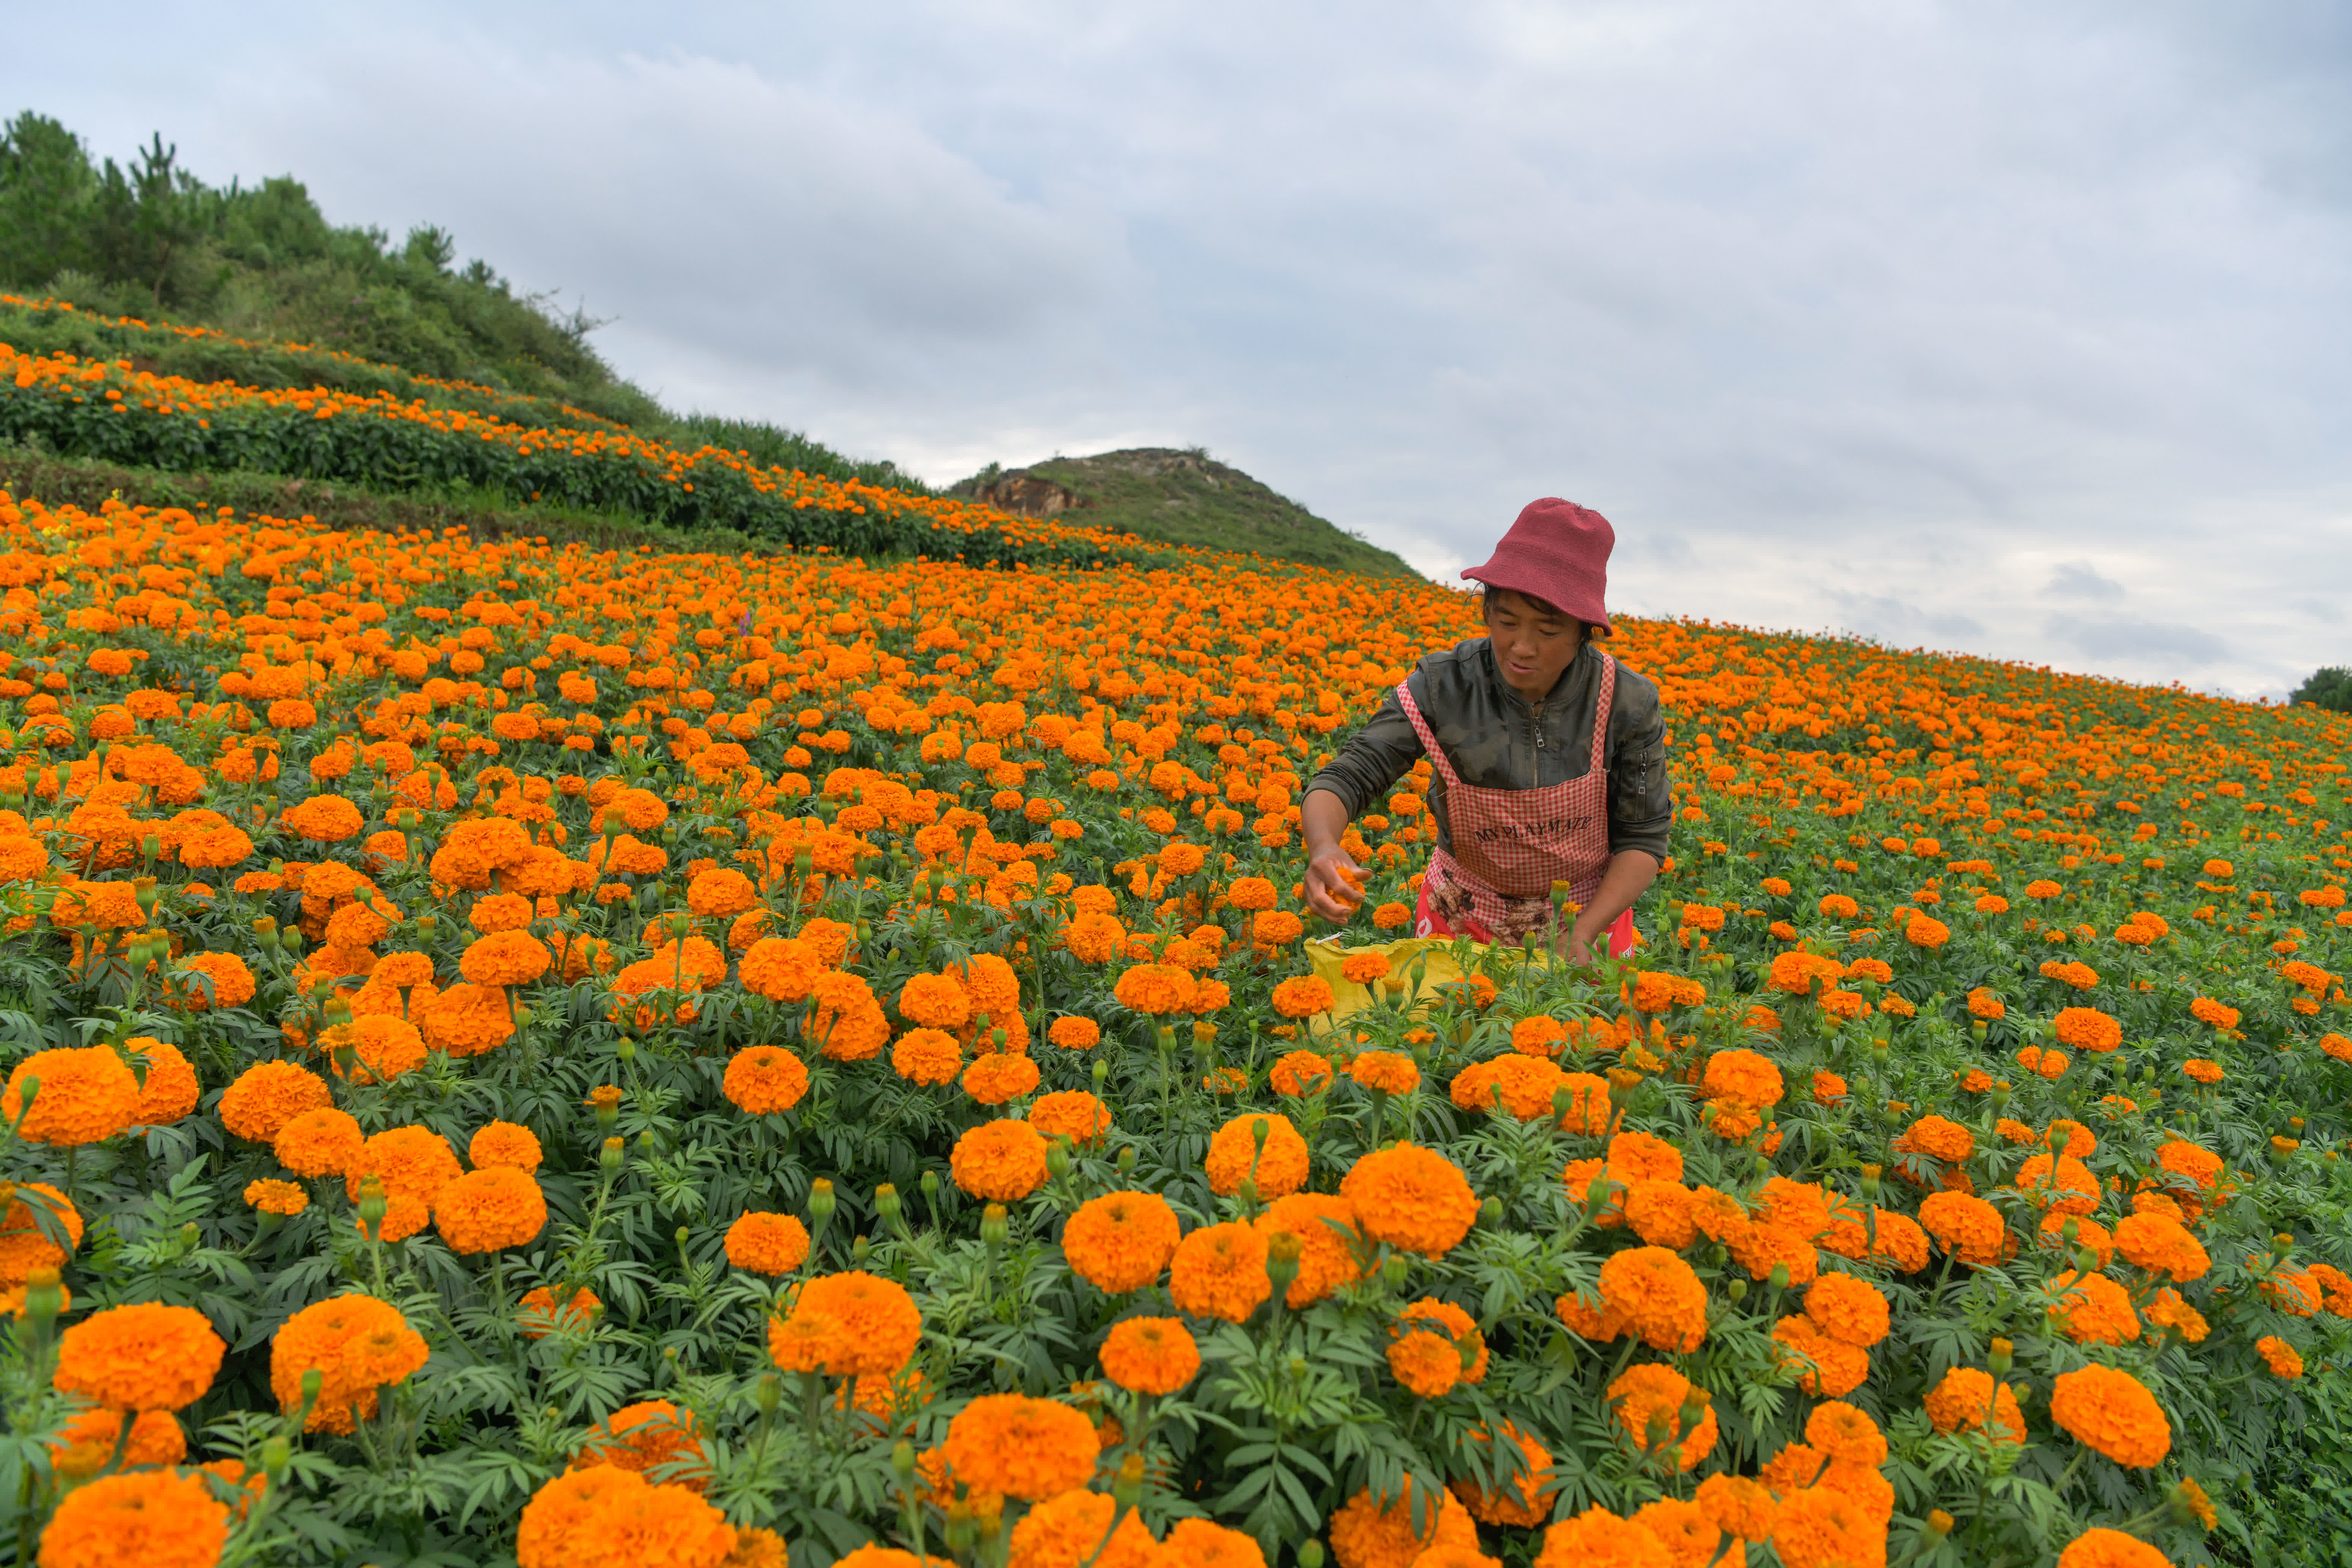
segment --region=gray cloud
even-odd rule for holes
[[[2053,572],[2050,581],[2042,591],[2042,596],[2097,600],[2119,599],[2125,596],[2125,590],[2121,584],[2105,576],[2088,562],[2074,561],[2060,563]]]
[[[2352,331],[2352,24],[2339,6],[1822,1],[1764,8],[1708,0],[1263,6],[1222,0],[679,9],[416,5],[398,17],[259,2],[229,19],[154,5],[132,21],[147,47],[86,72],[91,26],[63,6],[26,18],[0,70],[0,96],[57,111],[119,153],[160,124],[209,175],[298,170],[343,221],[443,223],[530,288],[561,287],[620,320],[602,340],[620,367],[677,402],[770,417],[947,479],[984,463],[1138,442],[1198,443],[1440,575],[1478,560],[1528,498],[1563,493],[1604,511],[1621,531],[1612,595],[1640,611],[1854,630],[2141,679],[2282,692],[2316,663],[2351,659],[2352,468],[2340,439]]]

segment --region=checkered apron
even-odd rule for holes
[[[1396,689],[1401,705],[1444,784],[1452,848],[1437,847],[1428,866],[1416,914],[1417,934],[1444,936],[1458,923],[1475,940],[1516,943],[1532,931],[1551,934],[1556,917],[1551,897],[1553,883],[1568,883],[1571,899],[1580,906],[1591,900],[1610,859],[1607,774],[1602,759],[1615,683],[1615,661],[1605,652],[1589,767],[1585,775],[1556,785],[1525,789],[1496,789],[1467,786],[1458,777],[1404,682]],[[1621,956],[1632,948],[1630,910],[1610,931],[1612,951]]]

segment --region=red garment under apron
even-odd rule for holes
[[[1454,926],[1432,902],[1433,887],[1447,903],[1469,905],[1459,923],[1475,941],[1516,944],[1528,932],[1554,928],[1553,883],[1567,883],[1570,899],[1581,907],[1594,897],[1609,862],[1608,788],[1603,757],[1615,680],[1615,661],[1605,652],[1588,771],[1580,777],[1556,785],[1520,790],[1472,787],[1460,781],[1404,682],[1397,688],[1400,703],[1444,784],[1452,850],[1440,847],[1432,856],[1415,910],[1415,931],[1422,936],[1453,936]],[[1633,921],[1629,909],[1608,930],[1610,953],[1623,958],[1633,949]]]

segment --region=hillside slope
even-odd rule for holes
[[[1069,521],[1177,544],[1244,552],[1375,576],[1418,576],[1402,559],[1318,516],[1250,476],[1199,450],[1143,447],[1078,458],[1059,457],[1019,469],[988,468],[947,491],[1035,518],[1070,514]]]

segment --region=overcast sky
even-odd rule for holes
[[[2352,8],[2331,0],[1754,4],[1055,4],[295,6],[41,6],[11,19],[0,109],[39,108],[118,156],[159,129],[207,179],[295,173],[339,223],[438,224],[519,283],[614,319],[597,340],[617,368],[676,405],[766,418],[945,482],[980,468],[1137,444],[1199,445],[1447,581],[1485,554],[1526,500],[1565,494],[1615,521],[1612,607],[1865,636],[2214,689],[2281,694],[2315,665],[2352,661]]]

